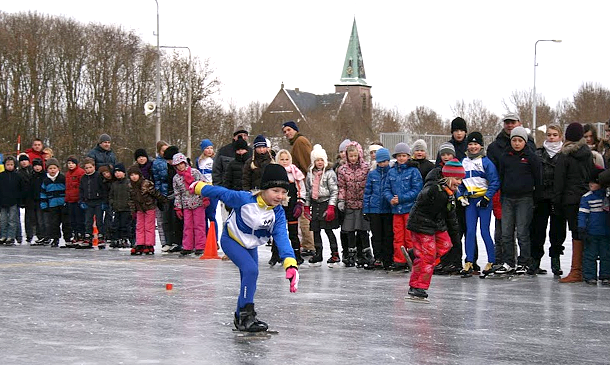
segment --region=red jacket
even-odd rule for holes
[[[41,151],[39,152],[35,151],[31,148],[30,148],[25,151],[25,152],[28,156],[30,160],[30,165],[31,165],[34,159],[37,158],[41,159],[43,163],[43,170],[46,170],[46,166],[44,157],[44,153]]]
[[[75,203],[79,202],[79,190],[81,179],[85,172],[81,167],[77,166],[74,170],[68,170],[65,175],[66,177],[66,190],[65,201],[69,203]]]

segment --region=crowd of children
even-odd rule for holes
[[[282,205],[286,222],[287,242],[283,234],[281,250],[274,243],[269,264],[274,265],[286,258],[286,242],[290,243],[297,266],[304,263],[298,228],[301,214],[309,220],[316,250],[307,262],[318,267],[326,257],[328,265],[399,271],[412,271],[410,295],[425,298],[432,274],[461,274],[462,278],[478,274],[542,274],[541,264],[549,219],[551,269],[556,276],[563,274],[559,261],[566,235],[566,222],[572,234],[573,254],[570,274],[560,281],[610,284],[610,248],[609,203],[603,166],[599,166],[582,124],[572,123],[567,127],[564,141],[562,127],[548,125],[546,141],[537,150],[529,144],[531,138],[512,113],[504,121],[509,125],[487,151],[481,132],[467,132],[465,120],[457,117],[452,123],[452,139],[438,148],[436,163],[430,161],[425,140],[417,140],[410,146],[402,141],[393,147],[393,155],[377,141],[369,146],[369,162],[359,142],[344,140],[339,147],[339,157],[333,168],[323,147],[315,144],[311,152],[311,164],[305,172],[294,166],[289,150],[272,151],[268,138],[260,135],[255,138],[251,155],[246,141],[240,137],[233,142],[234,156],[226,166],[220,185],[230,190],[260,191],[264,184],[264,172],[268,165],[278,164],[286,171],[287,183],[280,184],[289,193]],[[159,232],[163,251],[202,255],[205,246],[207,231],[215,220],[219,199],[227,199],[226,209],[235,210],[237,201],[224,190],[211,190],[202,196],[192,189],[199,182],[212,184],[214,146],[208,138],[201,141],[201,156],[192,164],[176,147],[160,141],[154,161],[143,148],[135,151],[133,164],[127,170],[124,164],[100,165],[93,158],[85,158],[80,165],[77,156],[69,156],[63,166],[55,158],[30,160],[28,154],[6,157],[0,179],[0,241],[7,246],[16,243],[21,235],[19,208],[25,208],[25,239],[28,244],[58,247],[92,248],[93,226],[97,226],[99,242],[114,248],[130,248],[133,254],[154,254],[156,226]],[[487,263],[482,270],[477,265],[477,226],[487,253]],[[330,251],[327,257],[323,255],[322,230],[328,238]],[[496,238],[492,238],[490,227],[492,214],[496,217]],[[465,260],[462,267],[462,240],[464,236]],[[333,231],[340,228],[339,241]],[[599,276],[596,265],[597,257],[600,261]],[[235,225],[248,224],[237,219]]]

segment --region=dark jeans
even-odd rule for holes
[[[36,232],[41,232],[37,230],[37,222],[36,203],[32,200],[25,202],[25,224],[26,240],[30,242]]]
[[[112,224],[113,220],[113,212],[110,206],[106,201],[104,204],[104,208],[102,212],[104,216],[103,221],[103,229],[100,229],[98,224],[99,233],[104,235],[105,236],[112,237],[113,233],[113,228]]]
[[[515,266],[515,255],[514,236],[516,228],[518,242],[520,250],[517,262],[520,265],[531,265],[531,255],[530,228],[533,212],[533,197],[530,196],[516,198],[502,197],[502,239],[504,251],[504,262],[513,267]]]
[[[370,220],[370,226],[372,234],[372,242],[374,257],[386,265],[392,264],[393,250],[393,215],[389,212],[384,214],[367,214]],[[461,254],[458,260],[458,264],[461,259]]]
[[[73,203],[67,203],[69,213],[70,221],[73,233],[76,234],[84,235],[85,231],[85,213],[80,207],[78,201]]]
[[[117,239],[128,239],[132,238],[132,215],[130,211],[124,211],[120,212],[114,212],[114,215],[112,225],[112,238]]]
[[[584,241],[583,270],[583,278],[586,280],[590,280],[597,279],[597,256],[600,260],[599,271],[599,279],[610,279],[610,236],[598,236],[588,235]]]
[[[558,214],[551,214],[551,200],[541,200],[536,204],[530,229],[531,247],[531,254],[533,259],[540,260],[544,254],[544,246],[546,239],[547,226],[550,218],[550,223],[549,236],[550,242],[549,257],[558,257],[563,254],[564,248],[563,244],[566,238],[566,221],[564,217]]]
[[[43,211],[40,207],[40,203],[39,202],[35,202],[33,210],[34,211],[35,219],[35,232],[38,239],[46,237],[46,223],[45,216]]]
[[[331,252],[338,252],[338,247],[336,237],[332,229],[324,229],[324,231],[328,237],[330,246]],[[313,231],[314,240],[314,244],[317,252],[319,250],[322,251],[322,241],[321,232],[322,231],[318,230],[317,231]]]
[[[182,246],[183,228],[183,221],[177,218],[174,209],[174,201],[173,199],[169,201],[167,208],[164,211],[164,224],[167,224],[167,230],[164,229],[165,233],[166,244],[170,245],[175,244]]]
[[[504,264],[504,248],[502,240],[502,219],[495,218],[494,244],[496,263],[499,264]]]
[[[44,212],[47,232],[46,238],[53,239],[60,239],[62,230],[63,232],[63,236],[65,241],[69,241],[71,238],[71,230],[68,209],[65,205],[60,207],[48,208],[48,210]],[[60,230],[61,225],[61,232]]]
[[[96,225],[99,233],[103,234],[104,230],[104,223],[102,207],[102,200],[98,201],[91,201],[87,202],[87,208],[85,211],[85,233],[89,235],[93,235],[93,221],[95,216]]]

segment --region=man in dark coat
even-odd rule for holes
[[[92,149],[87,156],[95,160],[95,165],[96,171],[102,166],[108,166],[111,170],[116,163],[116,156],[111,149],[111,137],[107,134],[102,134],[99,138],[97,146]]]

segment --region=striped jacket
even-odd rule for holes
[[[594,191],[589,191],[583,195],[580,201],[580,204],[578,216],[578,228],[586,230],[587,234],[598,236],[606,236],[610,235],[610,228],[607,223],[607,216],[609,213],[603,209],[603,204],[605,196],[605,189],[601,189]]]
[[[468,197],[477,198],[484,196],[487,196],[491,200],[500,186],[499,176],[495,166],[487,156],[472,158],[467,157],[463,159],[462,164],[465,170],[465,177],[459,187],[459,195]]]
[[[57,176],[54,181],[47,175],[44,179],[40,189],[40,208],[43,209],[51,208],[60,207],[64,206],[65,202],[65,198],[66,184],[65,175],[59,172]]]

